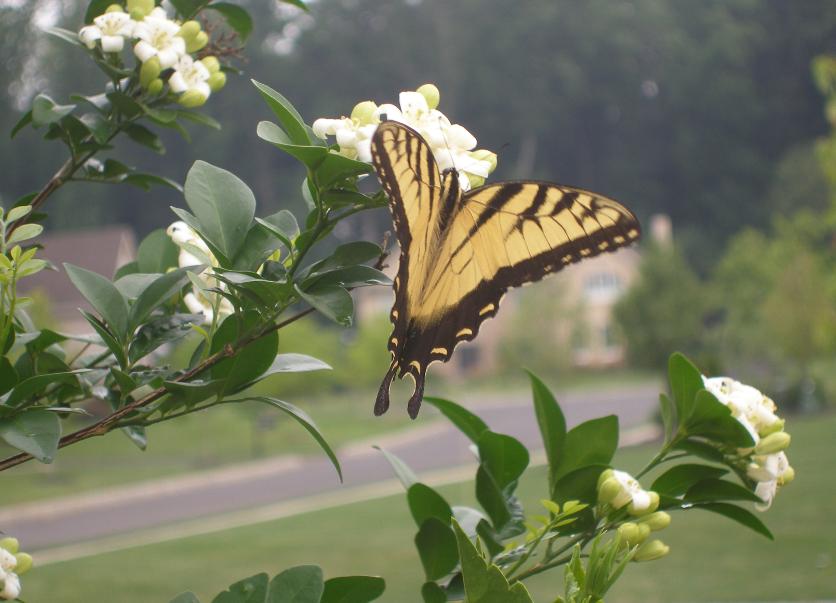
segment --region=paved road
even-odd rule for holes
[[[333,468],[326,458],[286,456],[204,473],[167,479],[114,489],[105,492],[10,508],[0,508],[0,525],[4,531],[17,537],[32,551],[207,517],[264,506],[332,491],[341,487]],[[418,473],[464,464],[473,461],[468,440],[446,422],[434,419],[431,407],[426,405],[419,424],[395,437],[376,438],[389,450],[403,459]],[[608,414],[618,414],[622,430],[645,423],[657,405],[658,389],[654,386],[636,386],[617,390],[576,392],[559,396],[570,426],[591,418]],[[542,447],[528,393],[479,395],[478,413],[492,429],[519,438],[533,451]],[[350,445],[339,452],[344,474],[344,487],[354,487],[390,479],[393,472],[380,453],[371,449],[372,442]]]

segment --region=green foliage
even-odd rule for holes
[[[703,287],[679,251],[665,247],[647,247],[644,252],[637,281],[617,303],[614,309],[614,315],[625,337],[630,361],[635,366],[651,368],[664,365],[669,349],[683,349],[690,353],[701,352],[701,338],[707,302]]]

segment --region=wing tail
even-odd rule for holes
[[[415,379],[415,388],[413,393],[408,402],[407,408],[409,416],[413,419],[417,418],[420,408],[424,393],[425,372],[421,372],[414,375]]]
[[[373,413],[377,416],[383,415],[388,410],[390,403],[390,399],[389,390],[397,368],[397,362],[395,359],[392,363],[383,380],[377,395]]]

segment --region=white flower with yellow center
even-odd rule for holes
[[[83,27],[79,32],[79,39],[90,49],[94,48],[98,40],[104,52],[120,52],[124,47],[124,40],[133,36],[136,24],[127,13],[120,11],[111,11],[98,16],[93,20],[93,24]]]
[[[141,21],[136,24],[133,34],[139,40],[134,47],[134,53],[142,63],[153,57],[157,57],[163,70],[175,65],[186,52],[186,41],[179,35],[180,27],[177,23],[169,19],[162,8],[157,7]]]
[[[167,228],[166,233],[179,248],[178,265],[184,267],[206,264],[217,267],[218,262],[206,244],[195,231],[184,222],[178,221],[173,223]],[[205,322],[212,322],[214,315],[214,307],[217,303],[219,315],[229,315],[235,310],[229,300],[217,294],[207,293],[197,287],[193,286],[192,291],[183,296],[183,301],[191,313],[203,315]],[[225,288],[224,284],[212,277],[211,269],[207,267],[197,276],[206,288],[218,287]]]
[[[752,462],[747,468],[747,475],[756,482],[755,493],[764,502],[756,505],[757,510],[764,511],[769,509],[777,493],[779,487],[789,483],[794,477],[794,472],[785,453],[781,451],[773,454],[765,455],[756,455],[752,457]]]
[[[337,119],[317,119],[313,125],[314,134],[323,139],[335,135],[340,154],[367,163],[371,162],[371,140],[378,125],[384,120],[398,121],[413,128],[426,140],[441,171],[454,168],[458,171],[462,189],[466,190],[482,184],[496,165],[496,155],[486,150],[474,150],[477,144],[476,138],[461,125],[451,123],[449,119],[437,109],[439,94],[435,85],[425,84],[416,91],[400,92],[398,106],[391,104],[376,105],[371,101],[365,101],[355,106],[351,116]]]
[[[630,515],[642,516],[653,512],[658,508],[660,500],[657,493],[643,489],[638,481],[628,473],[611,469],[607,469],[600,474],[598,484],[598,499],[600,503],[610,504],[615,510],[627,506]]]
[[[19,597],[21,591],[19,577],[14,571],[17,565],[17,560],[14,554],[4,548],[0,548],[0,599],[13,600]]]
[[[203,62],[193,60],[191,56],[183,55],[174,66],[174,72],[170,77],[168,81],[170,87],[173,92],[182,94],[179,102],[189,107],[201,106],[207,100],[211,93],[211,89],[208,81],[211,74]]]

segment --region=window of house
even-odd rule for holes
[[[607,301],[614,300],[621,292],[623,288],[623,284],[621,278],[616,274],[608,272],[599,272],[589,276],[584,285],[584,293],[586,298],[593,301]]]

